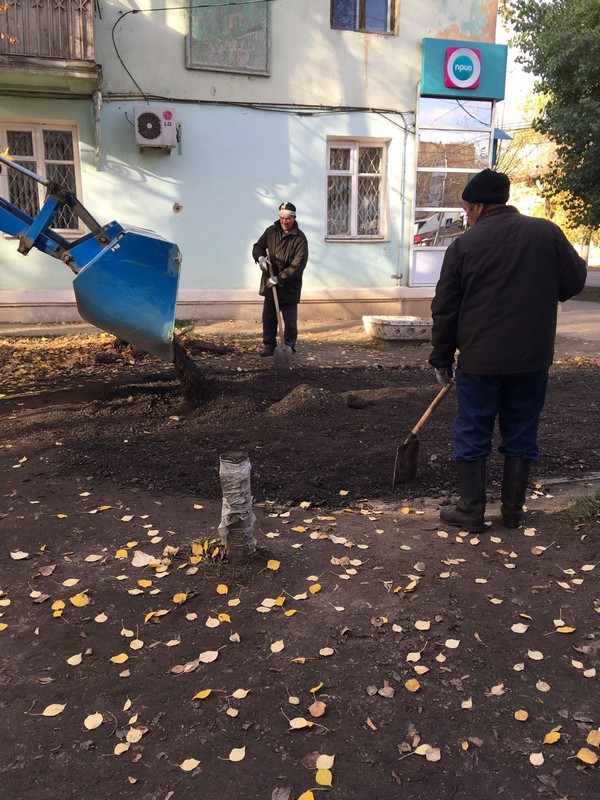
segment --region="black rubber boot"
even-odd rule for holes
[[[442,507],[440,514],[441,520],[448,524],[459,527],[470,532],[477,533],[485,531],[484,517],[486,502],[486,458],[475,461],[457,461],[458,475],[458,483],[460,498],[456,506]]]
[[[524,512],[523,508],[532,460],[506,456],[504,462],[504,467],[501,494],[501,506],[502,524],[507,528],[518,528],[524,517]]]

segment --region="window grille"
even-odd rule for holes
[[[354,142],[331,142],[328,149],[327,199],[327,236],[332,237],[365,239],[386,237],[387,233],[383,210],[387,145],[382,143]]]
[[[49,179],[78,194],[78,164],[76,141],[74,128],[49,126],[38,124],[6,124],[0,127],[0,149],[8,148],[8,154],[18,164]],[[10,202],[34,218],[43,204],[46,196],[46,187],[28,176],[6,167],[1,173],[6,185],[2,189]],[[69,208],[63,208],[55,220],[53,227],[58,231],[83,233],[81,223]]]

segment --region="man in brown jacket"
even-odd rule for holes
[[[471,230],[455,240],[447,249],[432,305],[432,352],[429,360],[442,386],[456,378],[457,404],[453,455],[458,464],[459,504],[442,508],[441,520],[475,533],[483,530],[486,499],[486,460],[490,453],[495,420],[498,416],[504,467],[501,495],[502,523],[510,529],[520,525],[531,463],[538,457],[537,434],[540,414],[544,404],[549,368],[553,360],[558,304],[583,290],[587,267],[558,227],[550,221],[521,215],[516,208],[507,205],[511,183],[506,175],[487,169],[475,175],[462,192],[463,204]],[[455,376],[453,370],[456,350],[459,354]]]
[[[298,331],[297,318],[302,286],[302,276],[308,260],[308,244],[305,234],[299,229],[296,219],[296,206],[288,201],[279,205],[279,219],[265,230],[252,249],[252,256],[259,265],[262,272],[259,294],[264,297],[262,318],[263,332],[263,349],[259,352],[262,357],[272,356],[276,346],[278,321],[273,295],[273,285],[277,289],[279,305],[284,319],[284,342],[295,354]],[[270,277],[267,261],[267,253],[274,277]]]

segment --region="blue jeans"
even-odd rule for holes
[[[492,375],[468,374],[456,369],[457,414],[455,422],[453,458],[460,461],[475,461],[490,455],[495,420],[498,416],[499,431],[501,439],[500,452],[507,456],[534,460],[538,458],[537,435],[540,415],[544,405],[548,378],[548,370],[524,373]]]
[[[264,299],[262,316],[263,336],[263,342],[265,346],[275,348],[277,344],[278,322],[272,291],[269,290]],[[298,317],[298,305],[293,303],[283,303],[279,303],[284,321],[284,343],[288,346],[295,352],[298,333],[297,321]]]

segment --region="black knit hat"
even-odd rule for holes
[[[462,199],[470,203],[479,203],[487,205],[498,204],[504,204],[508,201],[510,190],[510,180],[506,174],[489,169],[484,169],[473,177],[466,186],[462,194]]]

